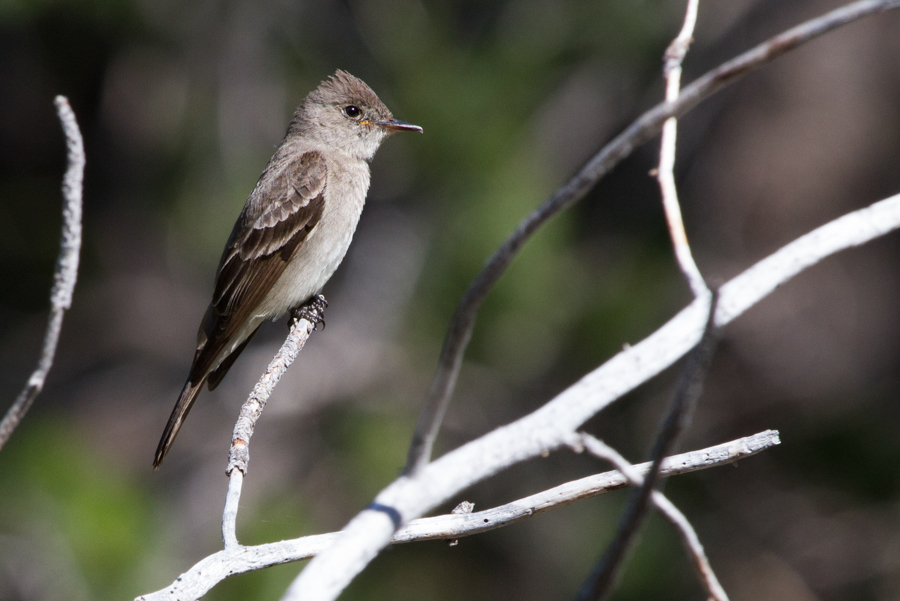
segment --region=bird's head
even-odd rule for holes
[[[361,80],[339,69],[335,74],[321,84],[307,96],[296,112],[291,125],[291,131],[309,137],[364,160],[370,160],[386,136],[399,131],[422,131],[421,127],[394,119],[391,113],[370,87]]]

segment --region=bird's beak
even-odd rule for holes
[[[396,119],[390,119],[392,120],[373,121],[374,124],[382,127],[391,132],[413,131],[423,133],[422,127]]]

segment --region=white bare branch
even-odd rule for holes
[[[678,265],[688,280],[695,297],[708,296],[710,292],[693,258],[683,223],[674,175],[677,129],[677,118],[671,117],[665,121],[662,131],[659,165],[657,171],[657,178],[661,190],[663,205]],[[679,96],[683,60],[690,46],[697,17],[699,0],[688,0],[685,18],[682,29],[667,49],[664,58],[664,73],[666,81],[665,101],[674,102]]]
[[[436,539],[456,539],[514,524],[539,514],[566,506],[579,501],[629,486],[629,479],[619,471],[610,471],[569,482],[498,507],[474,513],[458,513],[414,520],[395,534],[390,543],[394,544]],[[159,591],[140,597],[135,601],[194,601],[199,599],[218,583],[228,577],[290,562],[303,560],[314,556],[332,544],[339,534],[331,533],[249,547],[231,547],[205,558],[179,577],[172,585]],[[780,443],[778,432],[769,430],[754,435],[707,448],[668,457],[661,466],[660,476],[670,476],[687,473],[734,462],[756,454]],[[633,472],[639,476],[646,473],[652,465],[648,462],[632,466]]]
[[[239,546],[236,536],[236,521],[243,479],[248,470],[249,456],[249,443],[257,421],[261,415],[268,400],[281,378],[297,357],[317,324],[323,321],[324,310],[328,303],[320,294],[309,301],[295,312],[287,338],[251,392],[247,400],[242,407],[235,425],[226,473],[229,477],[229,482],[222,522],[222,538],[226,549]]]
[[[536,411],[450,452],[429,464],[413,476],[402,476],[383,490],[369,507],[349,522],[334,545],[312,560],[287,591],[284,599],[311,601],[335,599],[340,592],[390,540],[399,527],[474,484],[510,466],[560,446],[588,419],[626,393],[660,373],[695,346],[703,334],[709,311],[709,298],[698,298],[645,340],[622,351]],[[715,316],[715,326],[723,327],[795,275],[836,252],[863,244],[900,227],[900,194],[841,217],[797,239],[722,286]]]
[[[55,105],[66,139],[68,167],[63,179],[62,189],[64,201],[61,246],[54,274],[54,283],[51,295],[51,309],[42,349],[37,367],[30,377],[26,385],[0,423],[0,450],[4,446],[42,389],[48,373],[52,366],[65,312],[70,308],[78,271],[82,233],[82,187],[85,159],[82,137],[74,114],[65,96],[56,96]]]
[[[222,525],[222,538],[225,549],[239,546],[236,534],[236,523],[243,482],[243,472],[239,469],[233,469],[229,475],[229,482],[226,495],[226,500],[223,512]]]

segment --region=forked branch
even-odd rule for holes
[[[445,337],[437,368],[425,400],[408,455],[405,473],[410,476],[428,463],[436,436],[454,388],[464,353],[471,336],[477,314],[483,300],[530,237],[550,219],[585,196],[588,191],[619,162],[658,133],[668,118],[681,116],[696,107],[700,102],[769,62],[819,36],[869,15],[900,7],[900,0],[862,0],[817,17],[772,38],[707,73],[683,89],[676,100],[659,104],[645,113],[591,158],[577,174],[524,219],[488,260],[459,303]]]
[[[631,478],[618,471],[609,471],[566,483],[519,500],[493,508],[472,513],[450,514],[414,520],[395,534],[390,543],[397,544],[427,540],[460,538],[507,526],[588,498],[627,487]],[[338,533],[329,533],[256,546],[227,548],[200,561],[166,588],[151,594],[138,597],[135,601],[196,601],[227,577],[313,557],[334,542]],[[660,476],[665,477],[687,473],[731,463],[749,457],[781,443],[777,431],[768,430],[757,434],[718,445],[669,457],[661,465]],[[650,467],[649,462],[632,466],[633,476],[641,477]]]
[[[421,515],[470,486],[508,467],[563,445],[585,421],[634,388],[656,376],[696,346],[702,336],[709,311],[709,299],[700,298],[693,302],[646,339],[622,351],[534,412],[443,455],[413,475],[406,475],[389,484],[375,499],[373,505],[392,509],[392,516],[383,511],[364,510],[350,521],[334,544],[311,561],[294,582],[283,600],[321,601],[335,599],[343,588],[388,544],[396,530],[395,519],[399,515],[401,525]],[[714,324],[722,328],[794,276],[836,252],[866,243],[900,227],[900,194],[841,217],[797,239],[720,287]]]

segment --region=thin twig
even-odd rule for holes
[[[677,119],[671,116],[665,122],[662,130],[659,165],[657,169],[657,178],[661,191],[663,205],[677,261],[696,298],[711,294],[693,258],[682,218],[674,175],[677,129]],[[666,91],[665,98],[667,102],[674,102],[679,96],[683,60],[690,46],[696,21],[699,0],[688,0],[685,19],[682,29],[665,52],[663,70],[666,81]]]
[[[697,400],[702,393],[703,384],[718,340],[718,330],[715,325],[715,313],[718,296],[714,294],[709,305],[707,321],[702,338],[688,356],[678,378],[666,417],[657,436],[652,453],[652,465],[641,486],[632,496],[620,521],[615,538],[608,546],[597,566],[587,579],[577,597],[578,601],[599,601],[605,598],[611,589],[624,558],[648,511],[651,494],[658,478],[658,470],[662,461],[688,423]]]
[[[620,471],[609,471],[566,483],[504,505],[473,513],[457,513],[413,520],[393,536],[391,543],[396,544],[439,539],[458,539],[518,523],[542,513],[561,508],[582,500],[627,487],[631,481]],[[256,546],[227,548],[200,561],[165,589],[139,597],[137,601],[159,601],[168,600],[195,601],[227,577],[310,558],[332,544],[338,533],[329,533]],[[780,444],[778,431],[768,430],[757,434],[710,447],[669,457],[662,464],[660,476],[665,477],[687,473],[735,462]],[[631,472],[641,477],[652,465],[648,462],[632,466]]]
[[[229,482],[222,522],[222,538],[226,549],[239,546],[236,536],[236,519],[241,492],[243,477],[248,472],[249,454],[249,443],[256,423],[263,411],[268,399],[283,375],[294,361],[318,323],[323,322],[324,309],[328,305],[324,298],[320,295],[315,297],[294,312],[289,334],[242,407],[234,428],[226,473],[229,477]]]
[[[51,294],[51,309],[42,349],[37,367],[30,377],[26,385],[0,423],[0,450],[4,446],[42,389],[53,362],[65,312],[71,307],[73,293],[77,279],[82,233],[82,187],[85,159],[82,137],[74,114],[65,96],[57,96],[54,102],[66,139],[68,167],[63,179],[62,190],[64,201],[61,246],[54,273],[54,283]]]
[[[674,175],[677,129],[677,118],[671,116],[665,121],[662,131],[657,177],[661,192],[663,205],[677,261],[696,298],[708,298],[711,293],[692,256],[680,209]],[[652,468],[647,479],[641,482],[622,518],[616,536],[607,548],[599,563],[580,590],[578,597],[579,601],[601,600],[607,595],[613,584],[619,567],[624,560],[631,542],[642,523],[652,496],[662,494],[653,490],[656,473]],[[663,72],[666,80],[665,100],[671,103],[678,99],[683,62],[692,41],[697,17],[699,0],[688,0],[682,28],[665,52]],[[682,375],[670,411],[670,417],[659,438],[653,459],[655,469],[662,457],[665,437],[672,441],[677,434],[668,431],[681,429],[671,427],[686,409],[683,402],[688,395],[693,372],[703,370],[702,362],[689,360]],[[692,356],[702,353],[706,346],[703,341],[712,338],[715,303],[711,301],[706,333]],[[715,596],[708,578],[704,579],[711,596]],[[701,578],[705,575],[701,568]],[[721,590],[716,580],[715,586]],[[618,459],[625,460],[616,454]]]
[[[651,497],[652,502],[668,520],[675,525],[679,532],[697,573],[707,592],[708,598],[712,601],[728,601],[728,597],[714,573],[701,543],[693,527],[681,511],[659,491],[653,490]],[[610,462],[627,478],[632,486],[642,486],[644,482],[643,475],[614,449],[600,440],[586,433],[581,433],[576,442],[577,446],[585,449],[593,455]],[[661,468],[660,476],[664,475]]]
[[[465,349],[470,339],[476,316],[483,300],[525,243],[544,223],[585,196],[595,183],[636,148],[649,140],[660,131],[666,119],[684,115],[703,100],[778,57],[825,33],[869,15],[899,7],[900,0],[862,0],[817,17],[774,37],[714,69],[684,88],[676,100],[660,104],[645,113],[601,150],[569,181],[520,222],[515,230],[488,260],[459,303],[445,337],[437,368],[425,400],[408,454],[405,474],[412,475],[428,463],[436,436],[454,388]]]

